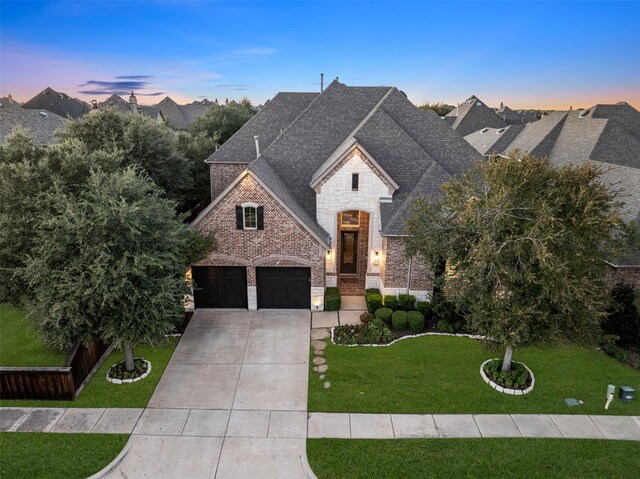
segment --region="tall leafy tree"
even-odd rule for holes
[[[601,170],[594,164],[556,168],[546,160],[513,152],[510,158],[497,158],[479,163],[466,174],[445,184],[439,202],[416,201],[407,224],[408,233],[407,252],[420,254],[433,265],[445,258],[456,273],[447,279],[447,295],[467,311],[470,328],[493,339],[505,350],[502,371],[510,370],[513,350],[526,345],[561,340],[591,342],[600,334],[600,321],[606,314],[607,300],[602,283],[605,261],[617,245],[622,225],[616,193],[600,181]]]
[[[219,144],[223,144],[255,114],[255,109],[248,99],[243,99],[242,103],[231,102],[223,106],[213,105],[204,116],[195,121],[190,130],[194,134],[205,132],[208,138],[212,138]]]
[[[37,221],[37,246],[27,263],[26,274],[34,291],[33,315],[44,338],[51,346],[67,348],[77,341],[90,343],[97,338],[124,350],[127,370],[133,370],[134,346],[143,343],[156,343],[163,340],[183,314],[182,301],[187,291],[184,276],[186,266],[199,255],[213,247],[212,241],[187,226],[176,216],[175,203],[165,198],[161,189],[143,172],[132,166],[123,171],[107,172],[97,169],[91,171],[85,187],[76,195],[69,195],[56,186],[45,198],[51,206],[51,214],[40,215]]]

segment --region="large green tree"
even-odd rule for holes
[[[456,274],[447,279],[446,294],[468,313],[468,321],[471,329],[492,339],[505,349],[503,371],[510,370],[513,350],[526,345],[563,340],[589,343],[599,336],[601,319],[606,315],[607,299],[602,284],[605,262],[618,242],[622,226],[616,193],[600,181],[601,170],[594,164],[556,168],[546,160],[512,152],[509,158],[496,158],[478,163],[469,172],[446,183],[438,202],[416,201],[407,224],[407,253],[419,253],[434,266],[446,259]]]
[[[35,227],[34,223],[39,214],[49,211],[50,205],[43,198],[54,186],[66,194],[75,194],[85,185],[91,168],[100,168],[106,171],[114,171],[122,161],[121,156],[114,152],[95,151],[91,152],[78,140],[70,140],[44,148],[37,145],[23,131],[16,131],[7,137],[7,143],[0,147],[0,302],[19,303],[23,296],[28,296],[26,283],[21,274],[27,258],[36,243]]]
[[[204,116],[196,120],[189,130],[195,134],[205,132],[208,138],[213,138],[220,145],[225,142],[255,114],[255,109],[247,98],[239,103],[231,102],[223,106],[219,105],[213,105]]]
[[[175,203],[165,198],[162,191],[142,170],[132,166],[122,171],[108,172],[92,168],[84,187],[77,195],[69,195],[57,186],[45,197],[51,209],[36,220],[37,245],[27,263],[26,272],[34,294],[33,315],[46,342],[58,348],[67,348],[77,341],[89,343],[98,338],[124,350],[127,370],[133,369],[133,347],[138,344],[160,342],[183,316],[182,300],[187,291],[184,276],[187,265],[213,246],[212,242],[184,224],[180,217],[176,216]]]

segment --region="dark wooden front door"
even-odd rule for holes
[[[195,284],[194,291],[194,296],[195,308],[248,308],[247,295],[246,267],[228,267],[194,266],[192,269],[192,276]]]
[[[257,305],[258,309],[264,308],[271,309],[310,309],[311,303],[310,286],[310,268],[300,267],[257,267],[256,272],[257,294]]]
[[[358,231],[341,231],[341,245],[340,268],[340,274],[357,274],[357,262],[358,240]]]

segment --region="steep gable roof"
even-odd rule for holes
[[[512,125],[500,128],[485,128],[465,136],[465,140],[479,152],[484,155],[494,155],[501,154],[504,150],[515,138],[523,129],[525,125]]]
[[[567,115],[567,112],[553,112],[536,122],[530,123],[525,126],[517,137],[505,148],[504,152],[508,152],[514,149],[518,149],[524,152],[540,155],[548,155]]]
[[[116,94],[112,94],[108,99],[102,102],[98,103],[98,108],[102,110],[112,109],[121,113],[132,113],[129,103],[120,96]]]
[[[249,163],[256,159],[256,153],[254,136],[259,136],[260,148],[264,151],[300,113],[306,109],[312,101],[318,97],[318,93],[293,93],[286,92],[278,94],[268,102],[240,129],[205,161],[209,163],[215,162],[230,163]]]
[[[450,126],[457,131],[460,135],[465,136],[486,127],[499,128],[506,125],[494,111],[488,107],[474,95],[472,96],[459,105],[446,115],[445,119],[455,118]]]
[[[90,110],[87,105],[63,93],[58,92],[48,87],[21,106],[25,109],[46,110],[64,118],[79,118]]]
[[[56,132],[64,129],[67,119],[48,111],[25,109],[20,108],[18,105],[0,103],[0,144],[4,144],[8,135],[14,130],[21,128],[40,145],[47,145],[57,142]]]

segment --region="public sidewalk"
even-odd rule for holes
[[[633,440],[640,441],[640,416],[560,415],[540,415],[468,414],[419,414],[366,414],[344,413],[310,413],[308,423],[308,438],[383,439],[420,438],[551,438]]]

